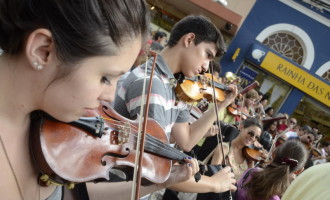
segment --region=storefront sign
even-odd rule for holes
[[[240,71],[239,70],[238,75],[241,79],[240,86],[241,84],[242,88],[244,88],[250,84],[254,81],[258,73],[255,71],[244,65]]]
[[[319,80],[298,67],[297,67],[284,59],[269,51],[267,53],[260,66],[270,72],[292,85],[297,88],[321,102],[330,107],[330,89],[329,85],[320,80]]]

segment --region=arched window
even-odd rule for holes
[[[262,43],[277,52],[300,65],[302,65],[303,57],[304,59],[304,51],[302,46],[300,42],[293,36],[287,33],[279,32],[278,32],[267,37]]]
[[[270,26],[266,28],[261,32],[259,34],[256,38],[256,40],[265,45],[273,49],[277,52],[290,59],[303,67],[308,70],[310,70],[313,64],[315,55],[314,46],[310,38],[306,32],[300,28],[294,25],[283,23],[279,24],[275,24]]]
[[[323,79],[329,82],[330,82],[330,69],[326,71],[322,76]]]

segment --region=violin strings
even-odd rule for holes
[[[189,156],[176,149],[172,147],[161,141],[155,137],[147,133],[146,136],[146,143],[151,146],[160,148],[161,149],[169,153],[175,154],[176,156],[181,157],[185,157]],[[102,117],[101,118],[106,120],[113,121],[115,125],[122,126],[120,125],[128,126],[125,124],[129,124],[131,129],[136,132],[138,130],[137,127],[127,122],[118,121],[110,118]],[[138,136],[134,134],[130,133],[128,134],[131,135],[135,138],[139,137]],[[117,129],[112,129],[119,132],[121,131]],[[136,141],[135,142],[136,144]]]

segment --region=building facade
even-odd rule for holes
[[[259,91],[267,95],[269,104],[277,113],[286,113],[297,118],[301,124],[307,124],[313,127],[318,127],[320,131],[325,134],[330,134],[330,89],[329,85],[330,79],[330,8],[329,1],[289,0],[272,0],[262,1],[257,1],[237,33],[231,42],[227,52],[222,58],[220,62],[224,72],[233,72],[242,78],[241,85],[244,86],[256,79],[260,84]]]

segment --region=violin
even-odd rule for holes
[[[283,116],[281,117],[268,118],[262,119],[263,124],[264,123],[266,123],[280,120],[284,119],[288,119],[288,117],[287,116]]]
[[[205,73],[202,75],[198,75],[192,78],[187,78],[182,81],[182,83],[177,84],[176,89],[175,87],[175,92],[178,98],[186,102],[192,102],[190,103],[201,101],[204,97],[208,102],[212,102],[213,97],[218,101],[222,102],[225,98],[227,93],[231,91],[228,86],[221,84],[219,79],[211,74],[209,73]],[[212,79],[215,87],[215,91],[213,91],[212,83]]]
[[[310,153],[315,157],[318,157],[322,156],[321,152],[316,148],[312,148]]]
[[[266,158],[267,160],[267,156],[266,153],[261,149],[263,148],[258,148],[252,145],[253,146],[245,146],[243,149],[243,155],[249,160],[256,162],[265,162]]]
[[[32,157],[40,173],[45,174],[49,176],[49,181],[61,184],[108,180],[110,179],[109,172],[111,168],[119,169],[126,173],[129,177],[133,170],[135,158],[138,122],[124,118],[111,108],[105,105],[101,105],[98,110],[88,117],[83,117],[76,121],[69,123],[60,122],[43,113],[32,120],[29,145]],[[167,137],[161,126],[154,120],[148,118],[147,125],[145,144],[142,163],[142,177],[146,180],[155,183],[162,183],[166,181],[170,174],[172,164],[172,160],[180,161],[189,156],[176,149],[169,146]]]
[[[236,103],[234,101],[234,103],[228,106],[227,107],[227,111],[231,114],[235,116],[240,116],[244,119],[243,120],[245,119],[255,117],[243,112],[240,112],[238,107]],[[251,90],[259,86],[259,85],[258,81],[255,81],[240,91],[237,96],[238,98],[245,94]]]
[[[311,151],[313,149],[312,144],[311,144],[307,142],[302,142],[305,147],[307,151]]]
[[[235,116],[239,116],[244,120],[248,118],[252,118],[254,117],[250,115],[243,112],[240,112],[238,106],[236,104],[232,104],[232,105],[227,106],[227,110],[231,115]]]
[[[286,140],[283,136],[281,136],[277,138],[276,142],[275,146],[276,144],[276,148],[277,147],[283,144]]]

